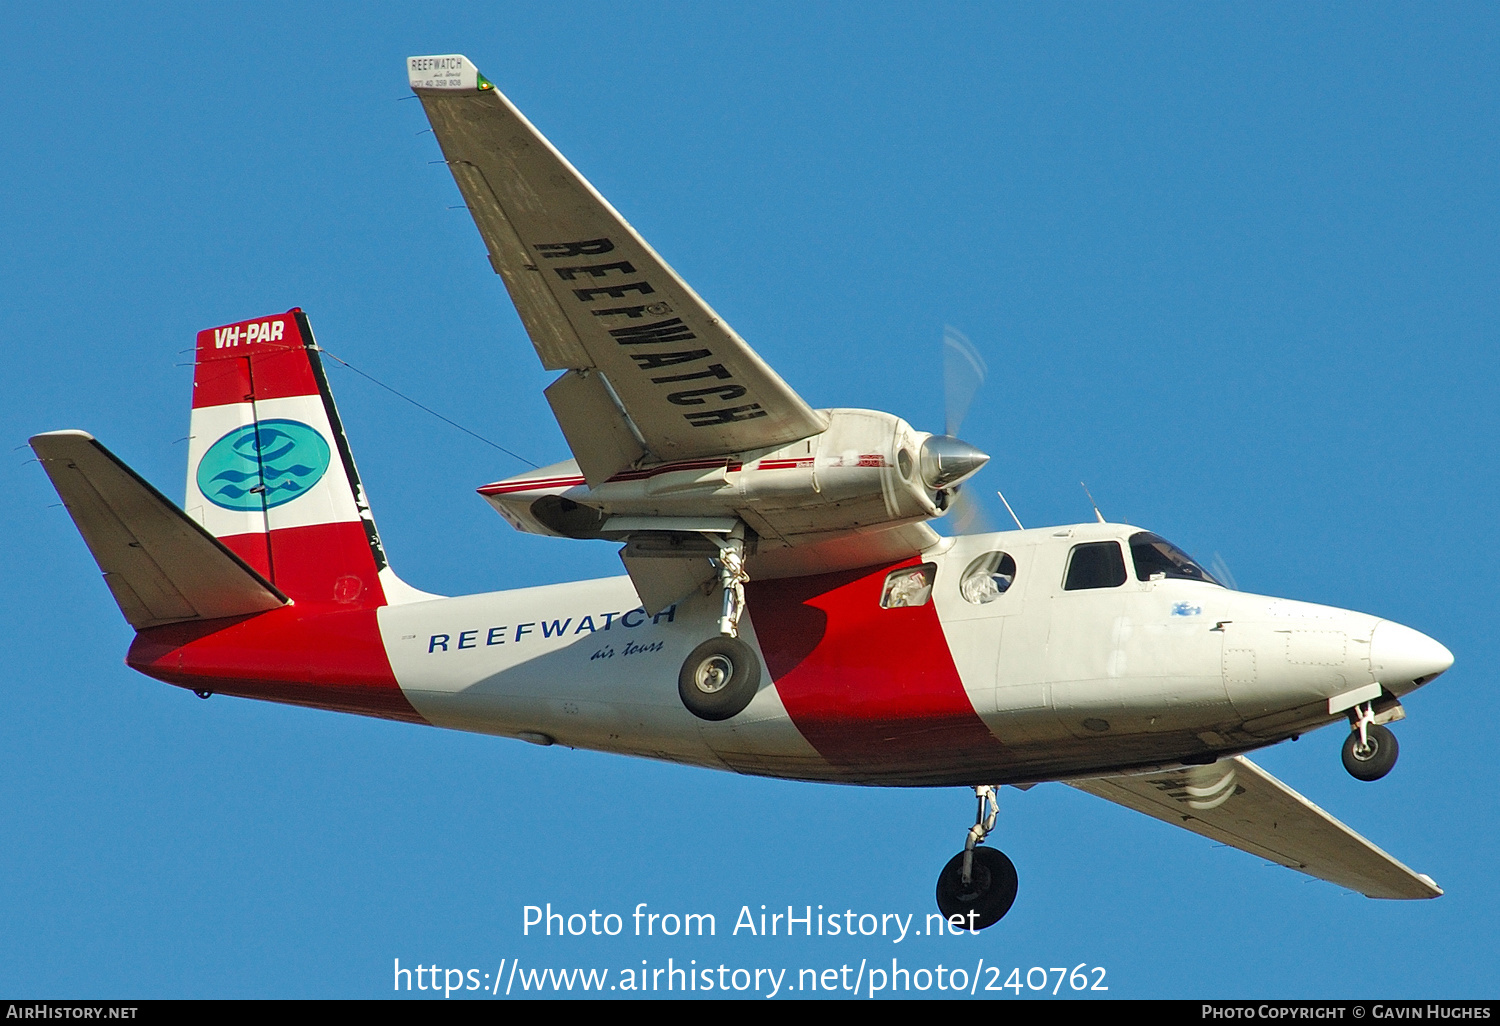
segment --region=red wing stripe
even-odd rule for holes
[[[671,463],[638,470],[621,472],[608,480],[612,482],[620,482],[647,479],[663,474],[686,471],[712,469],[722,467],[728,472],[738,472],[742,465],[737,461],[718,459],[716,460],[688,461],[677,463]]]
[[[499,482],[482,486],[476,490],[480,495],[494,495],[572,487],[585,484],[584,477],[578,476],[564,478],[534,479],[512,482]]]
[[[611,483],[619,483],[644,480],[663,474],[722,467],[729,473],[743,472],[744,465],[737,461],[707,460],[674,463],[620,473],[609,479]],[[581,476],[544,478],[498,482],[478,487],[478,493],[484,495],[497,495],[574,486],[586,484]],[[808,457],[793,459],[763,460],[753,466],[754,470],[802,469],[813,466],[814,460]],[[865,468],[884,468],[888,463],[881,454],[863,454],[858,457],[857,466]]]
[[[740,461],[717,459],[671,463],[638,470],[621,472],[608,480],[613,483],[643,480],[664,474],[696,470],[723,468],[729,473],[741,472],[743,465]],[[573,486],[586,484],[582,476],[540,478],[498,482],[479,487],[477,491],[484,495],[495,495],[555,488],[562,486]]]

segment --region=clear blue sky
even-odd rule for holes
[[[1374,903],[1054,784],[1004,795],[997,843],[1017,862],[1022,891],[1012,914],[977,940],[796,940],[725,937],[741,905],[928,914],[938,868],[960,846],[973,809],[967,791],[855,789],[762,780],[225,698],[204,702],[124,668],[129,631],[40,468],[11,450],[0,489],[6,713],[0,720],[0,993],[9,996],[383,996],[393,962],[493,971],[503,957],[534,967],[697,964],[823,968],[900,958],[902,965],[1105,966],[1111,996],[1496,996],[1497,802],[1494,794],[1495,510],[1499,11],[1491,4],[1294,5],[705,5],[545,8],[535,4],[94,6],[4,5],[10,83],[0,101],[0,435],[7,451],[41,429],[88,428],[170,495],[181,495],[194,331],[300,304],[329,350],[541,464],[568,454],[540,393],[547,379],[525,338],[404,81],[407,54],[466,52],[810,403],[887,409],[930,429],[941,423],[939,340],[944,322],[968,332],[992,370],[963,433],[995,456],[975,490],[1002,488],[1028,526],[1089,519],[1081,478],[1109,517],[1153,528],[1205,559],[1220,552],[1244,589],[1371,611],[1433,634],[1457,654],[1453,671],[1409,700],[1399,767],[1381,783],[1357,784],[1338,765],[1339,727],[1260,754],[1265,767],[1448,890],[1433,903]],[[454,594],[619,573],[613,547],[517,535],[472,490],[520,465],[334,366],[332,380],[394,567],[417,587]],[[707,942],[521,936],[523,904],[570,910],[715,912],[721,935]]]

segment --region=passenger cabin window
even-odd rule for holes
[[[886,578],[880,601],[882,608],[912,607],[925,605],[930,599],[937,566],[931,562],[919,566],[902,568],[889,573]]]
[[[981,556],[970,563],[961,579],[959,591],[964,599],[975,604],[985,604],[993,601],[1009,589],[1014,581],[1017,570],[1015,560],[1007,553],[996,551]]]
[[[1149,532],[1139,532],[1131,537],[1130,546],[1138,580],[1147,581],[1157,578],[1170,578],[1202,581],[1214,584],[1221,584],[1179,548],[1161,537]]]
[[[1124,584],[1128,576],[1121,548],[1117,542],[1107,541],[1075,545],[1070,555],[1064,585],[1064,590],[1079,590],[1109,588],[1117,587]]]

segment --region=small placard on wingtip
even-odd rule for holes
[[[407,58],[410,87],[414,90],[442,90],[455,91],[492,89],[493,85],[482,76],[475,65],[466,57],[460,54],[415,56]]]

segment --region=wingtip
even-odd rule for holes
[[[1424,893],[1414,893],[1410,887],[1363,892],[1366,897],[1379,900],[1428,900],[1443,896],[1446,892],[1429,875],[1406,869],[1410,880],[1414,880],[1424,889]]]
[[[39,433],[30,437],[27,442],[35,452],[39,444],[44,447],[52,440],[77,439],[89,442],[97,441],[92,434],[78,429],[66,429]]]
[[[407,61],[409,84],[414,91],[484,91],[495,88],[478,70],[471,60],[461,54],[410,56]]]

